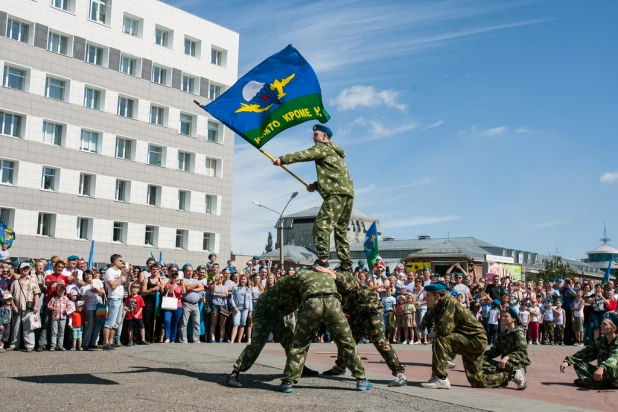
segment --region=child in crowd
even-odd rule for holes
[[[414,340],[414,330],[416,326],[416,315],[415,296],[411,294],[407,295],[406,294],[405,303],[403,306],[403,334],[404,338],[403,343],[406,344],[413,344]]]
[[[583,346],[584,336],[584,317],[585,303],[583,299],[583,293],[581,289],[576,291],[576,298],[571,309],[572,313],[572,321],[573,329],[575,337],[575,346]]]
[[[139,295],[140,289],[140,284],[135,283],[130,286],[130,296],[126,298],[125,305],[127,326],[128,338],[127,346],[133,346],[133,334],[136,327],[139,329],[140,337],[139,345],[146,345],[148,344],[145,338],[145,329],[142,317],[142,312],[145,305],[143,298]]]
[[[551,299],[547,298],[543,304],[542,312],[543,318],[543,330],[542,345],[553,345],[554,335],[554,325],[553,302]]]
[[[528,306],[526,303],[522,303],[520,307],[519,318],[520,316],[521,327],[528,343],[528,345],[531,345],[528,332],[529,328],[530,318],[530,313],[528,310]]]
[[[500,312],[501,301],[496,298],[493,302],[492,308],[489,310],[488,329],[488,343],[492,344],[492,343],[496,341],[499,329]]]
[[[566,314],[564,309],[562,307],[562,303],[560,299],[555,301],[556,306],[553,310],[554,321],[554,338],[553,345],[564,345],[564,326],[565,318]]]
[[[467,307],[465,300],[464,302],[464,297],[463,293],[459,292],[456,297],[457,300],[462,306]]]
[[[481,304],[478,302],[472,302],[471,305],[471,312],[475,317],[478,322],[482,323],[483,321],[481,310]]]
[[[9,342],[10,338],[10,327],[12,318],[13,308],[13,298],[10,292],[5,292],[3,296],[3,304],[0,308],[0,330],[1,334],[0,345],[0,353],[5,352],[4,345]]]
[[[404,316],[403,307],[405,303],[405,296],[399,296],[397,299],[397,303],[394,310],[395,316],[395,330],[394,334],[396,343],[399,340],[401,333],[404,329]],[[400,342],[405,343],[405,334],[404,339]]]
[[[72,331],[72,342],[71,351],[80,350],[78,351],[83,351],[82,344],[83,329],[84,317],[84,302],[78,301],[76,304],[76,310],[72,312],[69,318],[69,327]]]
[[[52,314],[52,335],[50,347],[50,351],[58,350],[62,351],[66,351],[63,345],[64,339],[64,333],[66,325],[67,316],[71,313],[71,301],[64,295],[65,289],[65,283],[59,280],[56,285],[56,296],[52,297],[48,305],[48,310],[50,310]]]
[[[391,325],[390,319],[390,315],[394,308],[396,304],[396,299],[391,295],[390,290],[381,292],[381,296],[382,294],[381,302],[384,308],[384,322],[385,330],[390,343],[394,343],[394,325]]]
[[[489,312],[492,307],[491,299],[489,296],[485,295],[485,296],[481,298],[481,305],[482,323],[486,334],[489,334],[488,327],[489,316]]]
[[[533,297],[531,301],[531,306],[529,312],[530,312],[529,329],[529,344],[533,344],[538,345],[539,343],[539,331],[540,309],[538,306],[538,301]]]

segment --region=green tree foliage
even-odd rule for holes
[[[269,252],[273,251],[273,237],[271,232],[269,230],[268,234],[267,241],[265,248],[265,253],[269,253]]]
[[[538,275],[538,279],[545,280],[552,280],[560,276],[564,278],[572,278],[577,276],[578,272],[574,269],[567,263],[563,263],[561,256],[552,256],[550,260],[544,260],[543,262],[545,267],[539,271]]]

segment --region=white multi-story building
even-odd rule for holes
[[[95,239],[95,262],[107,262],[112,253],[121,253],[126,260],[142,264],[148,256],[162,252],[165,261],[204,263],[209,252],[230,256],[230,238],[234,134],[193,103],[194,99],[208,104],[237,80],[239,34],[156,0],[0,0],[0,68],[3,72],[0,98],[0,218],[18,233],[10,253],[15,257],[44,257],[77,254],[87,258],[91,239]]]

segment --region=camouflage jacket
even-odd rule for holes
[[[565,357],[565,362],[571,365],[577,362],[590,362],[597,360],[598,367],[604,367],[606,370],[611,369],[618,370],[618,337],[608,344],[604,336],[600,336],[597,340],[592,343],[573,355]]]
[[[358,314],[366,311],[379,310],[383,309],[383,306],[373,290],[356,279],[353,275],[348,272],[342,271],[336,271],[337,277],[335,281],[338,291],[342,297],[342,304],[344,312],[350,314]]]
[[[337,291],[337,288],[333,279],[328,274],[305,269],[298,270],[294,276],[297,281],[300,292],[301,298],[303,302],[312,296],[330,294],[336,295],[337,298],[341,298]]]
[[[315,161],[318,181],[313,183],[317,190],[323,198],[333,195],[345,195],[354,196],[354,187],[344,160],[345,155],[343,150],[335,144],[331,142],[317,144],[306,150],[282,156],[279,158],[283,165],[299,162]]]
[[[519,367],[526,367],[530,365],[530,361],[528,357],[527,348],[527,342],[523,330],[517,326],[511,333],[503,332],[498,335],[497,340],[491,348],[487,350],[484,354],[485,359],[489,360],[498,357],[503,358],[504,356],[508,356],[511,362]]]
[[[258,300],[258,304],[255,308],[253,314],[254,318],[266,317],[267,318],[280,318],[293,312],[302,304],[300,289],[298,279],[294,276],[286,276],[280,278],[275,285],[265,290]]]
[[[435,330],[436,336],[443,337],[453,333],[457,333],[466,336],[468,339],[473,338],[488,339],[482,325],[468,309],[460,304],[455,298],[448,294],[440,299],[433,307],[433,316],[435,320]]]

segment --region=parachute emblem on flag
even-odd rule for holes
[[[240,102],[240,108],[235,111],[235,113],[249,112],[254,113],[260,113],[268,111],[275,105],[282,105],[281,100],[286,94],[283,88],[295,77],[295,73],[292,73],[291,75],[281,80],[275,79],[272,84],[261,83],[256,81],[250,81],[242,88],[242,96],[249,104]],[[267,104],[266,106],[262,106],[262,104]]]

